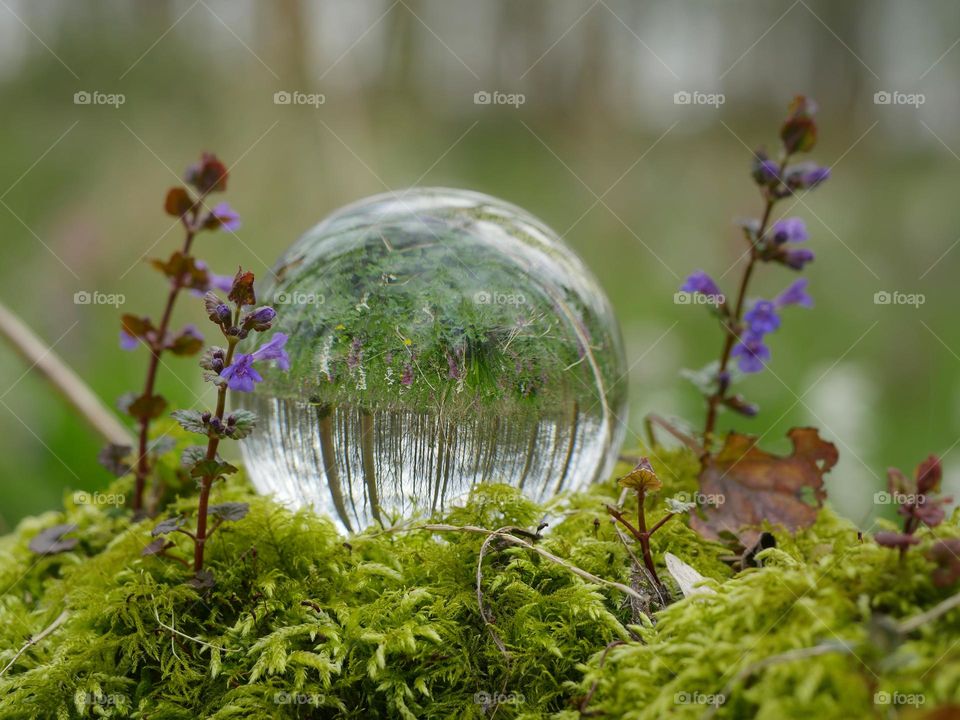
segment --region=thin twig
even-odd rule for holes
[[[925,612],[915,615],[899,624],[897,628],[900,633],[907,634],[919,628],[923,625],[929,622],[937,619],[951,610],[960,605],[960,592],[942,601]]]
[[[51,624],[37,635],[30,638],[24,646],[20,648],[11,660],[0,672],[1,677],[22,656],[24,652],[32,646],[38,643],[51,634],[66,620],[69,615],[68,611],[64,610]]]
[[[484,603],[482,588],[482,567],[484,558],[491,543],[497,538],[497,534],[490,534],[484,541],[482,545],[478,556],[476,574],[476,593],[479,610],[482,619],[495,644],[508,661],[510,660],[510,654],[495,628],[495,624],[492,618],[486,610]],[[496,533],[504,533],[511,529],[505,527],[496,531]]]
[[[159,626],[172,633],[185,639],[190,640],[213,650],[221,651],[227,653],[234,653],[239,651],[229,649],[209,643],[199,638],[188,635],[161,621],[155,604],[153,609],[156,620]],[[155,598],[151,597],[155,603]]]
[[[663,588],[655,582],[653,578],[629,545],[628,538],[618,524],[611,517],[611,522],[618,537],[628,553],[633,563],[634,569],[640,571],[646,579],[648,585],[658,597],[661,607],[666,607],[670,604],[671,600],[665,593]],[[645,600],[645,605],[649,610],[649,606]]]
[[[704,452],[704,447],[695,438],[681,430],[668,420],[654,413],[649,413],[644,418],[644,425],[649,443],[651,447],[657,445],[654,427],[659,426],[676,439],[678,440],[700,457]]]
[[[18,317],[0,302],[0,335],[6,339],[21,358],[30,365],[30,369],[36,369],[71,406],[108,442],[120,445],[132,446],[134,442],[133,436],[111,411],[78,375]]]
[[[640,600],[645,599],[637,592],[628,586],[618,582],[604,579],[599,577],[540,547],[507,533],[475,526],[458,526],[443,524],[426,524],[416,526],[392,528],[383,532],[406,532],[418,530],[426,530],[436,532],[465,532],[495,536],[511,544],[523,547],[536,553],[548,560],[566,568],[576,575],[591,583],[614,588],[625,594]]]

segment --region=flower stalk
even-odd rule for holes
[[[814,188],[829,178],[830,169],[810,163],[789,164],[795,155],[812,149],[816,143],[817,128],[813,118],[816,108],[814,102],[798,95],[791,104],[788,115],[780,130],[781,149],[777,160],[771,160],[762,149],[755,152],[752,173],[764,203],[761,217],[740,223],[749,248],[734,301],[730,302],[717,284],[707,273],[698,270],[687,278],[679,290],[701,297],[713,310],[721,326],[723,341],[719,361],[707,371],[689,374],[700,387],[707,403],[703,435],[702,454],[705,458],[711,452],[720,410],[726,408],[747,416],[756,415],[758,408],[730,391],[737,378],[731,366],[737,358],[737,371],[742,374],[760,372],[772,356],[764,337],[780,327],[779,311],[788,305],[812,306],[812,300],[806,291],[806,278],[798,279],[773,300],[757,299],[748,304],[748,289],[759,264],[774,262],[798,272],[814,259],[814,252],[794,245],[808,239],[806,228],[801,218],[786,218],[773,222],[773,209],[780,200]]]
[[[199,162],[188,169],[185,181],[194,188],[194,193],[180,185],[167,191],[164,207],[168,214],[178,218],[185,231],[183,243],[167,260],[154,260],[150,263],[168,279],[169,286],[162,314],[157,325],[150,318],[127,314],[123,316],[120,337],[121,347],[130,351],[143,344],[150,353],[144,384],[140,394],[131,393],[121,398],[120,407],[135,419],[137,427],[137,446],[132,465],[118,462],[130,449],[116,444],[107,447],[102,456],[111,459],[111,468],[120,475],[132,470],[135,480],[131,506],[137,515],[153,514],[155,507],[145,508],[145,489],[153,468],[152,455],[156,448],[149,448],[151,422],[161,416],[167,406],[166,400],[155,392],[162,355],[166,352],[182,356],[193,355],[202,348],[202,338],[192,326],[187,326],[175,334],[170,331],[176,303],[183,289],[201,294],[215,287],[224,287],[225,278],[209,273],[206,264],[192,256],[193,242],[201,231],[222,228],[232,232],[240,227],[239,216],[224,202],[210,210],[205,210],[205,201],[211,193],[226,190],[228,174],[227,167],[212,154],[204,153]]]

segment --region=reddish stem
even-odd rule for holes
[[[750,257],[741,279],[732,316],[727,315],[723,323],[725,335],[718,374],[718,390],[707,398],[707,412],[703,437],[704,456],[710,452],[719,407],[724,401],[729,384],[719,382],[719,377],[727,371],[732,351],[740,332],[740,328],[748,286],[758,259],[756,248],[758,243],[766,234],[773,208],[778,199],[768,188],[765,192],[765,206],[762,218],[754,240],[751,242]],[[778,170],[777,177],[781,183],[790,155],[784,155]]]
[[[651,551],[650,540],[651,535],[673,517],[675,513],[669,513],[648,530],[645,515],[645,492],[642,488],[637,491],[638,497],[638,510],[637,517],[638,527],[634,527],[624,516],[622,512],[612,506],[607,506],[608,513],[625,527],[640,544],[644,565],[652,578],[658,585],[662,584],[657,574]]]
[[[207,534],[207,521],[209,498],[212,485],[217,476],[215,473],[202,476],[199,500],[193,569],[198,573],[203,567],[206,541],[216,529],[216,525]],[[215,416],[218,420],[223,421],[228,386],[224,384],[218,387],[218,397]],[[208,443],[205,460],[212,461],[216,459],[220,439],[216,434],[211,434]],[[235,348],[238,341],[236,337],[231,336],[228,340],[228,347],[224,362],[224,367],[228,367],[232,362]],[[240,310],[238,306],[236,315],[238,320]]]
[[[159,364],[165,338],[169,328],[176,300],[182,287],[181,280],[177,277],[172,283],[157,332],[158,336],[148,347],[151,353],[143,392],[144,397],[153,397]],[[143,499],[147,478],[150,472],[150,465],[147,447],[149,439],[150,418],[139,418],[138,437],[138,451],[135,472],[135,486],[132,507],[135,513],[140,513],[143,508]],[[192,244],[197,232],[196,222],[199,211],[206,194],[202,193],[187,212],[180,218],[186,230],[182,253],[185,257],[189,257]]]

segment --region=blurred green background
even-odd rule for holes
[[[816,309],[791,311],[772,340],[773,370],[749,379],[742,390],[763,408],[758,419],[735,421],[739,428],[763,435],[770,450],[786,450],[785,431],[794,424],[816,424],[842,453],[828,486],[841,511],[867,526],[888,464],[911,468],[929,452],[944,453],[949,485],[957,488],[960,433],[960,327],[956,315],[960,233],[958,97],[960,6],[951,2],[830,2],[826,0],[709,2],[386,0],[177,1],[3,0],[0,5],[0,300],[20,315],[107,401],[142,384],[146,356],[122,353],[116,344],[120,311],[159,314],[165,284],[143,261],[173,251],[181,232],[161,209],[165,191],[204,148],[235,164],[226,197],[245,219],[238,239],[226,234],[202,236],[196,251],[221,273],[242,264],[263,273],[289,243],[332,210],[359,197],[415,184],[456,186],[484,191],[524,206],[564,235],[601,280],[618,312],[629,353],[632,440],[650,410],[702,423],[702,402],[676,371],[705,364],[720,351],[720,333],[704,308],[674,304],[673,294],[687,272],[703,267],[732,291],[741,241],[733,221],[758,213],[761,202],[748,174],[751,147],[775,145],[777,126],[793,93],[804,92],[819,100],[821,140],[812,157],[834,168],[832,181],[784,212],[806,219],[817,260],[808,270]],[[109,478],[94,460],[101,441],[6,346],[0,349],[0,531],[29,514],[59,505],[66,488],[102,488]],[[190,402],[202,388],[194,361],[170,359],[159,388],[176,403]],[[794,278],[786,269],[764,266],[753,289],[770,296]],[[77,291],[124,294],[124,307],[74,304]],[[874,304],[877,291],[924,294],[921,307]],[[122,106],[74,104],[78,91],[124,94]],[[321,106],[274,104],[277,91],[324,94]],[[475,92],[523,93],[519,106],[475,103]],[[675,92],[723,93],[720,105],[676,104]],[[877,92],[922,94],[911,104],[877,102]],[[201,319],[199,303],[184,302],[178,310],[181,322]]]

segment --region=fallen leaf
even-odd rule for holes
[[[691,516],[691,526],[706,538],[717,540],[722,532],[734,533],[744,547],[753,547],[760,538],[762,522],[766,521],[793,531],[812,524],[826,496],[822,478],[837,462],[838,452],[833,444],[822,439],[815,428],[793,428],[787,433],[794,446],[793,453],[784,457],[757,448],[757,437],[730,432],[722,449],[704,460],[700,476],[700,492],[723,498],[723,502],[706,506],[703,517]]]
[[[692,567],[668,551],[664,556],[667,570],[677,583],[685,598],[695,595],[712,595],[717,594],[714,590],[701,584],[707,579]]]
[[[64,536],[77,530],[77,524],[62,524],[45,529],[32,538],[29,544],[30,550],[37,554],[44,555],[55,554],[73,549],[80,541],[76,538],[68,538]]]

